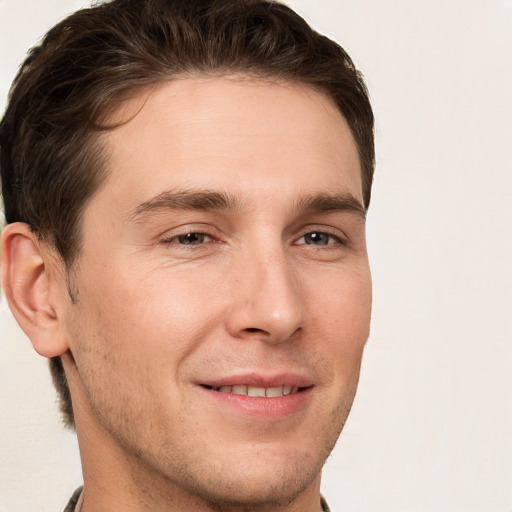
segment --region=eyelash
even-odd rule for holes
[[[191,230],[184,233],[179,234],[164,238],[161,243],[168,244],[174,244],[193,247],[197,247],[203,245],[207,243],[215,241],[213,236],[203,231],[198,231],[200,230],[195,231]],[[211,239],[207,241],[203,241],[199,243],[180,243],[175,240],[189,236],[191,235],[203,236]]]
[[[330,230],[323,228],[324,229],[311,230],[306,232],[293,243],[296,245],[311,245],[317,247],[325,247],[335,245],[346,245],[345,240],[340,237],[339,234],[331,232]],[[175,244],[192,248],[201,247],[206,243],[219,242],[213,236],[207,232],[199,230],[191,230],[186,232],[162,239],[162,243],[167,244]],[[309,244],[306,242],[298,242],[309,235],[327,235],[329,238],[327,243],[317,245],[313,244]],[[191,236],[192,235],[208,238],[210,240],[204,240],[197,243],[181,243],[176,240],[178,239]]]
[[[298,245],[314,245],[316,244],[308,244],[305,242],[299,244],[299,240],[305,239],[308,235],[327,235],[328,239],[327,243],[323,244],[315,245],[318,247],[324,247],[338,244],[345,245],[344,240],[337,234],[333,233],[328,230],[322,229],[313,230],[303,234],[298,240],[295,244]],[[335,240],[332,244],[331,240]]]

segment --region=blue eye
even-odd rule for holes
[[[302,244],[320,246],[324,246],[339,242],[341,241],[338,238],[328,233],[320,232],[312,232],[306,234],[299,239],[297,243]]]
[[[211,241],[211,237],[204,233],[187,233],[185,234],[176,236],[170,239],[171,242],[177,243],[183,245],[200,245],[206,242]]]

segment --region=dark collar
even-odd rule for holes
[[[64,512],[74,512],[77,503],[83,488],[81,485],[74,493],[69,502],[64,510]]]

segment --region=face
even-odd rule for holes
[[[67,303],[62,319],[71,353],[64,359],[71,388],[81,448],[88,447],[83,469],[97,455],[96,466],[109,465],[111,470],[164,491],[213,503],[259,504],[288,502],[318,486],[321,468],[341,430],[353,400],[370,319],[371,287],[366,248],[359,159],[355,143],[345,120],[327,97],[305,86],[228,77],[182,79],[162,84],[129,101],[117,116],[127,122],[106,135],[104,141],[109,157],[109,177],[86,207],[83,218],[83,249],[70,278],[78,304]]]

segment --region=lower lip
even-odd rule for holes
[[[306,407],[312,396],[312,388],[307,388],[296,393],[279,397],[252,397],[232,393],[215,391],[204,387],[200,387],[201,390],[223,407],[227,407],[238,413],[257,419],[269,421],[276,421],[285,419],[297,413]]]

